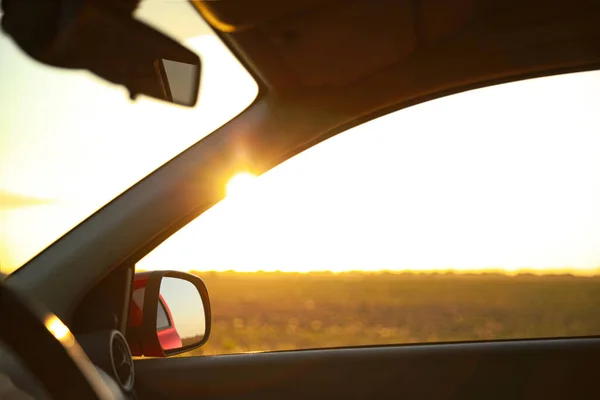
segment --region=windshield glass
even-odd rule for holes
[[[237,115],[253,101],[258,91],[257,84],[188,2],[171,2],[144,0],[137,12],[138,17],[184,43],[202,57],[203,65],[200,97],[196,107],[188,109],[145,98],[132,103],[124,89],[107,83],[87,72],[61,70],[42,65],[25,56],[6,34],[0,34],[1,76],[0,110],[0,273],[9,274],[105,204],[176,155]]]

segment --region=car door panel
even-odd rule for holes
[[[576,339],[557,339],[390,346],[294,351],[165,359],[137,360],[136,365],[138,391],[142,398],[183,399],[294,399],[345,398],[360,399],[383,398],[405,399],[442,398],[527,398],[600,398],[600,338],[581,338]]]

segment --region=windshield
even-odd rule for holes
[[[146,98],[131,103],[125,90],[107,83],[87,72],[61,70],[42,65],[25,56],[6,35],[0,35],[1,64],[0,121],[0,271],[4,275],[16,269],[105,204],[176,155],[237,115],[253,101],[257,94],[257,84],[189,3],[145,0],[137,11],[138,17],[184,43],[202,57],[203,65],[201,90],[198,105],[192,109],[175,106]]]

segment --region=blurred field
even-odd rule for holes
[[[336,274],[320,273],[302,274],[280,273],[211,273],[196,273],[206,281],[212,300],[213,321],[211,338],[203,348],[185,355],[237,353],[241,352],[381,344],[592,335],[600,335],[600,277],[584,278],[568,276],[529,276],[434,274],[368,274],[356,273]]]

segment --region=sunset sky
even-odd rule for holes
[[[600,71],[502,85],[447,97],[403,110],[359,126],[311,149],[258,178],[239,179],[230,196],[183,229],[138,264],[140,268],[255,271],[364,270],[503,269],[509,272],[524,268],[542,271],[569,269],[582,275],[598,271],[600,260]],[[186,3],[145,0],[142,18],[161,23],[163,28],[202,55],[204,66],[200,103],[195,109],[185,109],[146,99],[130,104],[125,92],[89,75],[52,69],[34,63],[21,54],[7,37],[0,36],[2,104],[0,111],[0,267],[4,274],[19,266],[102,205],[172,157],[240,112],[256,95],[256,84]]]

